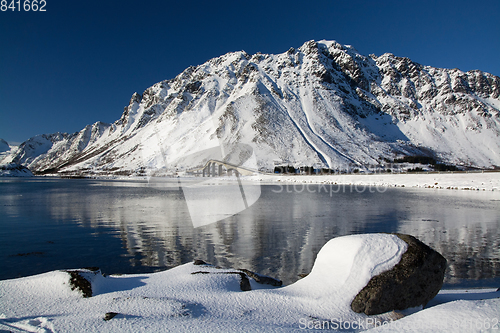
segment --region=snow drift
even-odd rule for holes
[[[251,291],[241,292],[238,274],[223,274],[234,270],[204,265],[185,264],[169,270],[151,274],[111,276],[105,277],[98,273],[89,272],[87,277],[92,283],[92,297],[84,298],[79,290],[71,287],[69,274],[61,270],[24,278],[0,281],[0,328],[11,331],[104,331],[108,332],[139,331],[160,332],[164,331],[231,332],[243,330],[256,332],[301,331],[306,328],[340,329],[350,331],[358,331],[372,328],[383,323],[397,323],[397,319],[403,320],[403,326],[389,326],[400,332],[402,327],[412,329],[418,320],[423,320],[429,329],[458,310],[464,313],[470,308],[474,308],[474,320],[485,320],[498,314],[500,303],[496,300],[474,302],[468,293],[469,300],[437,306],[435,311],[431,308],[406,316],[392,312],[376,316],[354,313],[350,307],[350,301],[373,276],[390,269],[398,263],[407,245],[395,235],[383,234],[367,234],[340,237],[330,240],[319,252],[311,273],[303,279],[287,287],[277,288],[259,284],[250,278]],[[480,295],[484,299],[499,297],[499,292]],[[447,299],[436,300],[435,304],[456,299],[448,295]]]
[[[234,274],[223,274],[226,270],[217,269],[212,266],[187,264],[163,272],[141,275],[128,275],[104,277],[99,273],[89,273],[87,277],[92,283],[92,297],[82,298],[81,292],[70,283],[70,275],[62,271],[51,272],[30,277],[0,281],[0,294],[2,298],[0,325],[22,329],[25,325],[36,321],[37,325],[49,331],[66,331],[82,329],[97,331],[132,331],[146,327],[151,331],[169,331],[196,327],[203,321],[205,328],[226,331],[239,327],[253,326],[257,331],[281,328],[298,328],[298,318],[343,318],[347,320],[365,319],[366,315],[355,314],[350,308],[350,302],[372,277],[396,265],[406,249],[406,243],[394,235],[382,234],[337,237],[331,240],[319,252],[313,268],[309,276],[287,287],[277,288],[259,284],[251,280],[252,291],[244,292],[240,290],[239,276]],[[108,311],[120,314],[108,322],[102,320]],[[23,322],[26,317],[34,319]],[[202,271],[207,274],[193,274]],[[390,314],[385,316],[379,318],[389,318]]]

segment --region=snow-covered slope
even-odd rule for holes
[[[19,279],[0,281],[0,294],[5,301],[0,308],[0,328],[36,329],[39,323],[30,328],[24,320],[38,318],[47,325],[39,325],[50,332],[61,331],[81,331],[84,326],[88,331],[131,332],[141,328],[153,332],[190,332],[194,330],[228,332],[241,330],[254,332],[300,330],[299,324],[306,320],[322,318],[326,320],[341,318],[345,321],[366,321],[367,315],[354,313],[349,306],[352,300],[372,277],[390,269],[396,265],[407,248],[406,243],[394,235],[382,234],[365,234],[340,237],[330,240],[320,251],[310,275],[292,285],[280,289],[250,281],[251,291],[241,292],[239,271],[232,269],[217,269],[213,266],[185,264],[166,271],[150,274],[103,277],[100,273],[83,272],[91,283],[91,298],[82,298],[78,288],[72,292],[68,274],[62,270]],[[102,319],[109,310],[121,315],[108,322]],[[390,320],[394,314],[388,313],[371,318]]]
[[[1,161],[9,159],[10,161],[10,156],[16,151],[17,147],[12,147],[4,140],[0,138],[0,177],[29,177],[33,175],[29,169],[24,166],[14,163],[1,163]]]
[[[4,140],[0,138],[0,161],[1,161],[12,154],[12,147]]]
[[[32,172],[27,168],[21,165],[14,163],[10,163],[8,164],[0,164],[0,177],[29,177],[33,176]]]
[[[354,48],[331,41],[309,41],[299,48],[276,55],[258,54],[250,55],[243,51],[226,54],[195,67],[190,67],[173,79],[160,82],[147,89],[142,95],[134,94],[119,120],[112,124],[95,123],[72,135],[59,133],[34,137],[25,142],[5,162],[18,162],[36,172],[62,172],[69,173],[141,175],[153,170],[164,172],[194,168],[217,156],[235,164],[241,164],[253,152],[259,169],[269,171],[277,164],[309,165],[345,170],[350,164],[359,167],[379,164],[382,160],[404,155],[430,155],[442,162],[466,166],[490,168],[500,165],[500,78],[480,71],[463,72],[457,69],[439,69],[414,63],[409,59],[387,54],[377,57],[360,55]],[[249,148],[242,152],[242,144]]]

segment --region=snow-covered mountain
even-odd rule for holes
[[[0,177],[29,177],[33,176],[32,172],[24,166],[14,163],[0,163]],[[17,147],[11,147],[8,142],[0,138],[0,161],[6,160],[10,160],[11,156]]]
[[[164,172],[200,167],[212,157],[241,165],[253,152],[258,169],[268,171],[276,165],[312,166],[345,169],[349,166],[365,167],[406,155],[429,155],[444,163],[483,168],[500,167],[500,78],[477,70],[466,72],[455,69],[442,69],[424,66],[391,54],[363,56],[350,46],[344,46],[332,41],[310,41],[299,47],[277,55],[259,54],[250,55],[243,51],[226,54],[195,67],[189,67],[175,78],[157,83],[140,95],[135,92],[120,118],[112,124],[95,123],[74,134],[58,133],[33,137],[25,142],[4,161],[21,164],[39,173],[103,174],[140,175],[153,170]]]

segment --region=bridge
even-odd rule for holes
[[[225,162],[217,160],[211,160],[207,161],[205,165],[201,168],[189,170],[188,172],[193,173],[200,173],[204,177],[212,177],[229,176],[233,175],[237,176],[242,175],[253,175],[259,172],[258,171],[245,167],[235,165]]]

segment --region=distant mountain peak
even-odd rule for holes
[[[4,140],[0,138],[0,153],[2,153],[10,150],[11,149],[10,146],[7,141]]]

